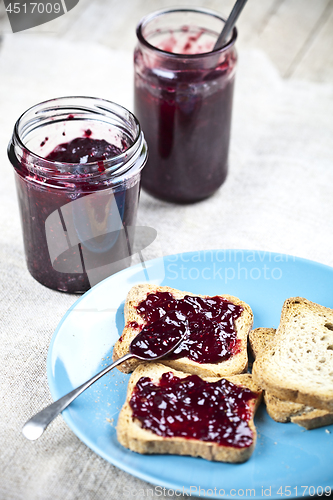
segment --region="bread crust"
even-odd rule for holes
[[[172,360],[161,360],[162,363],[174,369],[184,371],[188,373],[207,376],[220,376],[236,374],[245,372],[248,366],[247,347],[247,342],[248,334],[252,327],[253,323],[253,314],[250,306],[236,297],[228,295],[219,295],[232,303],[242,306],[244,310],[241,315],[235,322],[237,337],[240,343],[239,348],[239,352],[227,360],[219,363],[198,363],[187,358],[183,358]],[[145,321],[137,312],[136,307],[139,303],[146,299],[148,295],[157,291],[164,292],[170,292],[176,299],[181,299],[186,295],[197,296],[205,298],[210,296],[205,295],[195,294],[178,290],[167,286],[159,286],[147,284],[140,284],[131,288],[127,296],[124,309],[125,321],[125,326],[121,336],[114,346],[113,355],[113,361],[128,353],[130,344],[140,330],[131,326],[131,322],[135,322],[141,327],[145,326]],[[139,360],[133,359],[119,365],[118,369],[123,372],[128,373],[134,370],[141,363]]]
[[[332,424],[333,422],[333,413],[326,410],[318,409],[290,401],[285,401],[278,398],[265,390],[264,395],[264,401],[266,405],[267,412],[274,421],[285,423],[290,421],[299,425],[308,430]],[[268,328],[258,328],[251,331],[249,335],[249,343],[252,354],[255,359],[266,351],[275,336],[276,330]]]
[[[295,297],[286,300],[282,308],[280,324],[273,339],[269,344],[265,352],[254,361],[252,373],[257,383],[271,395],[285,401],[290,401],[333,413],[333,310],[317,304],[300,297]]]
[[[253,433],[253,442],[249,447],[243,448],[238,448],[223,446],[213,442],[206,442],[195,439],[188,439],[177,437],[169,438],[159,436],[151,431],[142,428],[140,422],[132,417],[132,411],[129,403],[132,393],[137,382],[142,376],[149,377],[157,384],[162,374],[171,371],[179,378],[183,378],[189,375],[183,372],[172,369],[160,363],[152,363],[143,363],[138,366],[130,377],[125,404],[120,412],[117,427],[117,437],[119,442],[125,447],[135,452],[143,454],[166,454],[189,455],[195,457],[201,457],[208,460],[236,463],[248,460],[254,449],[257,435],[253,420],[254,415],[261,399],[261,390],[255,382],[250,374],[243,374],[225,377],[229,381],[248,388],[259,395],[252,402],[252,407],[253,415],[249,423],[249,425]],[[214,377],[202,377],[205,381],[212,382],[221,379]]]
[[[249,333],[249,346],[254,359],[263,354],[269,347],[271,342],[275,338],[276,329],[270,328],[265,328],[261,327],[251,330]]]

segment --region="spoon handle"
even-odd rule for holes
[[[41,436],[48,425],[84,391],[100,378],[104,375],[123,362],[134,356],[130,352],[124,356],[120,358],[113,363],[102,370],[80,386],[62,397],[42,410],[27,421],[22,428],[22,432],[25,437],[30,440],[36,440]]]
[[[216,42],[213,50],[221,49],[225,43],[226,43],[227,39],[237,20],[247,1],[248,0],[237,0],[225,24],[223,29],[218,38]]]

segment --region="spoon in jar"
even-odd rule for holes
[[[217,50],[222,48],[226,43],[231,32],[235,25],[237,20],[245,5],[248,0],[237,0],[218,38],[214,46],[213,50]]]
[[[22,431],[23,435],[28,439],[32,441],[37,439],[41,436],[48,425],[65,409],[83,392],[104,375],[120,364],[132,358],[135,358],[141,361],[156,361],[165,357],[177,348],[188,334],[189,330],[188,321],[184,315],[178,311],[173,311],[166,314],[161,318],[150,326],[144,328],[132,341],[129,348],[129,352],[108,366],[81,385],[45,408],[28,420],[23,426]]]

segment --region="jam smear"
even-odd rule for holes
[[[179,311],[175,310],[166,314],[151,325],[144,327],[131,343],[130,348],[131,353],[145,359],[152,359],[166,355],[169,351],[177,345],[181,339],[188,331],[188,322],[185,315]],[[161,331],[164,334],[161,336]]]
[[[224,379],[213,382],[206,382],[196,375],[179,378],[171,372],[163,374],[157,386],[149,377],[141,377],[135,387],[130,401],[133,417],[139,420],[143,428],[151,431],[160,436],[169,438],[178,437],[216,443],[220,445],[241,448],[249,447],[253,442],[253,434],[248,423],[251,418],[252,410],[251,400],[257,397],[257,394],[246,388],[238,386]]]
[[[69,142],[60,144],[53,149],[46,157],[46,160],[69,163],[76,163],[83,164],[93,162],[97,162],[114,157],[122,153],[122,150],[116,146],[109,143],[103,139],[93,139],[88,135],[89,131],[91,136],[91,130],[86,130],[86,137],[79,137],[74,139]]]
[[[26,181],[32,178],[31,172],[27,170],[25,163],[16,161],[12,147],[9,155],[17,173],[18,191],[19,202],[21,209],[24,243],[28,268],[32,276],[38,281],[49,288],[71,293],[80,293],[89,289],[90,285],[85,265],[87,255],[89,262],[96,267],[119,261],[124,258],[124,238],[120,237],[104,251],[98,254],[86,246],[90,241],[77,245],[72,246],[64,252],[61,236],[53,241],[54,253],[59,255],[52,263],[50,255],[45,230],[45,223],[50,214],[58,210],[61,215],[62,207],[73,201],[73,189],[65,189],[61,181],[54,180],[44,184],[42,178],[39,183]],[[113,157],[124,151],[104,140],[94,139],[86,136],[90,133],[85,131],[86,137],[79,137],[66,143],[60,144],[47,156],[46,160],[77,164],[80,173],[80,163],[95,161],[99,162],[100,171],[104,170],[103,160]],[[140,184],[136,183],[131,187],[118,190],[113,195],[116,206],[110,209],[109,196],[101,196],[99,204],[95,203],[89,210],[89,217],[86,217],[87,225],[99,227],[102,222],[112,218],[113,210],[120,215],[124,228],[135,224]],[[105,188],[104,184],[97,185],[93,183],[81,173],[80,182],[76,187],[75,195],[76,199],[83,197]],[[62,236],[65,230],[64,223],[57,217],[49,228],[51,233]],[[111,232],[104,241],[113,237]],[[125,247],[127,248],[133,244],[131,240]],[[67,119],[74,119],[74,115],[69,115]]]
[[[167,359],[176,359],[185,357],[199,363],[217,363],[228,359],[238,352],[239,344],[234,323],[237,318],[241,315],[243,308],[217,296],[206,298],[186,295],[183,299],[176,299],[170,292],[158,292],[148,295],[146,300],[142,301],[137,307],[137,311],[145,320],[147,325],[162,338],[168,333],[158,324],[158,320],[171,311],[179,311],[185,316],[189,324],[188,332],[183,342],[169,355]]]
[[[137,329],[135,328],[140,328],[139,324],[135,321],[130,321],[132,322],[129,322],[126,326],[130,328]]]

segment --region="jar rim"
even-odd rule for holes
[[[231,37],[228,42],[219,49],[215,49],[209,52],[204,52],[196,54],[187,54],[175,53],[164,50],[157,47],[148,42],[144,36],[142,30],[153,19],[162,15],[177,12],[192,12],[205,14],[217,18],[224,23],[227,21],[217,12],[210,9],[191,7],[176,7],[174,8],[168,8],[155,11],[143,17],[137,26],[136,30],[136,34],[139,41],[148,48],[169,57],[175,58],[182,58],[190,60],[193,60],[218,54],[226,51],[235,44],[238,34],[236,26],[233,28]]]
[[[88,105],[84,106],[75,103],[75,101],[84,100],[91,104],[91,109],[94,106],[102,111],[112,112],[112,110],[98,105],[98,103],[103,103],[112,107],[114,112],[118,111],[128,114],[133,121],[136,127],[136,134],[131,145],[120,154],[103,160],[106,170],[113,175],[117,175],[124,173],[129,167],[123,169],[121,167],[127,164],[128,159],[134,156],[140,145],[144,141],[141,126],[135,115],[125,107],[112,101],[96,97],[84,96],[64,96],[46,100],[32,106],[22,113],[14,125],[13,140],[19,148],[28,153],[32,161],[36,161],[36,164],[43,164],[43,170],[53,172],[57,167],[61,168],[66,167],[70,173],[79,167],[80,163],[63,162],[59,161],[49,160],[31,150],[21,139],[20,128],[25,117],[30,113],[40,113],[52,110],[52,108],[60,110],[65,108],[65,103],[67,103],[70,110],[68,114],[75,113],[75,109],[88,111],[90,109]],[[93,168],[101,162],[99,161],[94,161],[83,164],[87,168]],[[49,105],[49,108],[44,109],[42,108]]]

